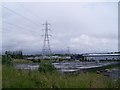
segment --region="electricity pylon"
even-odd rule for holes
[[[47,56],[51,55],[51,50],[50,45],[49,36],[50,36],[52,35],[48,34],[48,31],[51,30],[47,27],[50,25],[46,20],[45,24],[43,24],[45,27],[44,31],[44,35],[41,36],[44,36],[44,40],[43,45],[42,54],[43,56]]]
[[[70,47],[68,45],[67,49],[69,50],[67,50],[67,54],[70,54]]]

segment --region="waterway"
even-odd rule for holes
[[[97,69],[95,70],[99,69],[100,71],[100,68],[110,65],[116,65],[114,64],[118,65],[120,63],[116,62],[98,62],[100,63],[92,62],[59,62],[57,63],[52,63],[57,70],[61,73],[66,73],[64,74],[71,73],[79,73],[83,71],[87,71],[93,69]],[[39,66],[39,64],[37,63],[34,63],[30,64],[16,64],[14,65],[16,69],[21,69],[34,70],[38,70]],[[106,74],[113,78],[120,78],[120,69],[116,69],[118,70],[111,70],[111,72],[107,73],[109,72],[105,72],[102,74],[105,74],[106,76]]]

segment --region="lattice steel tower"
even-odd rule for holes
[[[49,29],[50,30],[48,26],[50,25],[46,20],[45,24],[43,24],[45,27],[44,32],[44,36],[43,34],[44,38],[43,47],[42,54],[43,56],[50,55],[51,54],[51,50],[50,45],[49,36],[50,36],[52,35],[48,34]]]
[[[67,50],[67,54],[70,54],[70,47],[68,45],[67,49],[69,50]]]

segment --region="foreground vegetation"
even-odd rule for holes
[[[93,72],[82,73],[78,75],[63,75],[57,72],[51,72],[53,73],[45,72],[47,73],[37,71],[33,71],[19,70],[14,69],[12,66],[7,65],[3,65],[3,75],[2,80],[3,78],[2,87],[5,88],[120,88],[118,81],[119,80],[112,80],[107,77],[100,74],[95,74],[97,73]]]
[[[2,66],[0,61],[0,90],[2,87]]]
[[[12,59],[12,58],[8,56],[4,56],[2,61],[3,65],[2,66],[2,87],[5,88],[120,88],[120,79],[118,80],[113,80],[106,76],[104,76],[101,74],[96,74],[96,72],[92,72],[82,73],[75,75],[66,75],[58,73],[53,66],[52,67],[49,61],[46,65],[46,62],[41,62],[41,64],[39,68],[39,70],[33,71],[27,70],[15,69],[13,66],[13,64],[20,63],[31,63],[30,61],[26,61],[22,59]]]

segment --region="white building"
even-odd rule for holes
[[[86,60],[120,60],[120,54],[85,54],[83,55]]]
[[[36,56],[34,57],[27,57],[28,60],[32,60],[35,59],[33,60],[44,59],[67,59],[67,60],[72,58],[69,56]]]

